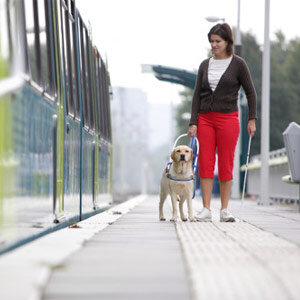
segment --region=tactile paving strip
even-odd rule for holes
[[[213,222],[208,223],[196,222],[178,222],[176,226],[179,239],[181,243],[186,261],[194,299],[231,299],[241,300],[246,299],[299,299],[300,295],[300,248],[296,245],[247,223],[241,221],[234,223],[222,223],[218,221],[219,214],[218,210],[213,210]]]

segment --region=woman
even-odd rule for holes
[[[225,222],[234,222],[235,218],[227,209],[231,190],[234,153],[240,130],[238,115],[238,107],[237,103],[240,86],[242,86],[246,94],[248,103],[248,131],[249,135],[253,136],[256,130],[255,121],[257,119],[256,112],[256,94],[249,70],[244,60],[240,57],[233,54],[233,40],[231,28],[228,24],[224,23],[215,25],[208,34],[208,39],[211,45],[212,57],[203,61],[199,68],[197,79],[192,102],[191,118],[188,131],[189,136],[197,135],[200,144],[199,155],[199,174],[202,192],[203,204],[203,209],[196,217],[198,221],[212,221],[210,207],[214,172],[216,149],[218,154],[218,168],[220,184],[221,204],[220,221]]]

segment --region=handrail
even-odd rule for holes
[[[281,149],[274,150],[269,152],[269,159],[278,158],[278,157],[282,157],[286,156],[286,149],[284,148],[279,148]],[[251,162],[256,162],[261,160],[261,155],[259,154],[255,155],[254,154],[251,158]]]
[[[287,163],[288,163],[288,159],[287,156],[282,156],[284,157],[280,157],[269,159],[268,164],[269,162],[269,166],[273,166],[280,165]],[[254,161],[249,163],[248,168],[250,170],[257,169],[261,168],[261,161]],[[242,165],[240,169],[241,171],[245,171],[246,167],[246,165]]]
[[[269,152],[269,162],[268,160],[269,166],[274,166],[283,164],[288,163],[288,160],[286,150],[285,148],[282,148],[272,151]],[[256,155],[253,155],[250,160],[248,167],[249,170],[257,169],[261,168],[261,161],[260,154]],[[240,169],[241,171],[245,171],[246,167],[245,163],[244,165],[242,165]]]

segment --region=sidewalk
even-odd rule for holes
[[[299,299],[300,291],[300,248],[295,242],[299,242],[300,220],[297,210],[272,206],[268,207],[257,206],[254,202],[246,201],[242,210],[240,201],[231,201],[230,206],[231,210],[245,221],[238,220],[234,223],[219,223],[219,212],[220,200],[212,201],[213,223],[177,223],[177,229],[178,235],[183,247],[191,279],[194,299]],[[200,201],[197,201],[195,206],[200,208]],[[293,244],[287,240],[294,240]]]
[[[299,245],[300,217],[297,210],[283,207],[261,207],[252,202],[246,201],[242,212],[238,201],[230,201],[231,212],[247,221],[239,220],[235,223],[219,223],[219,200],[212,201],[213,223],[195,223],[178,221],[175,225],[168,221],[158,222],[158,196],[149,196],[126,203],[79,223],[77,228],[68,228],[49,235],[0,257],[0,300],[21,299],[82,299],[86,300],[95,299],[158,299],[162,300],[169,299],[223,299],[252,299],[299,299],[300,291],[300,249]],[[167,221],[171,215],[170,206],[165,206]],[[194,204],[194,211],[200,209],[199,198]]]
[[[297,206],[280,205],[278,204],[270,206],[258,206],[255,201],[245,201],[245,207],[242,209],[240,201],[231,201],[230,205],[232,212],[239,216],[248,223],[252,224],[261,229],[270,232],[274,233],[274,234],[300,246],[300,213]]]
[[[92,299],[161,300],[171,300],[190,299],[187,276],[180,247],[173,222],[159,222],[157,211],[157,197],[148,198],[134,209],[98,234],[85,244],[83,249],[73,255],[65,261],[62,267],[54,272],[42,298],[47,300],[74,299],[83,299],[88,300]]]

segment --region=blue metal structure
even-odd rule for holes
[[[158,65],[153,65],[152,67],[152,71],[153,71],[155,76],[158,80],[165,81],[178,84],[194,89],[195,84],[196,82],[196,78],[197,74],[193,72],[191,72],[181,69],[174,68]]]

